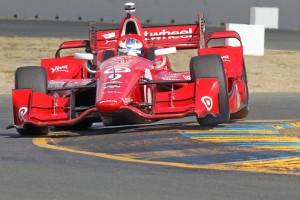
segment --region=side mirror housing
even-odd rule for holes
[[[158,49],[154,51],[155,56],[167,55],[170,54],[176,53],[177,49],[176,51],[176,47],[170,47],[168,48]]]
[[[87,60],[92,61],[94,57],[94,55],[89,53],[75,53],[74,56],[75,59]]]

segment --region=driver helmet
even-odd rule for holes
[[[144,55],[144,48],[142,42],[137,39],[133,38],[127,38],[125,39],[120,41],[119,45],[118,46],[118,55],[137,55],[143,57]]]

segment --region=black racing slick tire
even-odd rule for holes
[[[46,72],[45,68],[38,66],[29,66],[25,67],[21,67],[16,70],[15,75],[15,89],[31,89],[35,92],[40,92],[46,94],[47,92],[47,79]],[[18,133],[22,136],[32,136],[47,135],[48,133],[48,127],[38,127],[34,125],[26,125],[22,128],[17,128]]]
[[[203,118],[197,118],[198,123],[203,126],[211,126],[223,123],[228,122],[230,113],[229,108],[228,94],[227,90],[225,74],[222,60],[220,56],[216,54],[207,55],[192,57],[190,62],[190,66],[191,80],[195,82],[199,78],[219,78],[219,115],[216,116],[208,115]],[[195,100],[196,102],[199,100]]]
[[[55,126],[54,125],[55,129],[60,130],[74,130],[72,131],[82,130],[90,128],[93,124],[93,122],[89,121],[84,121],[80,122],[74,125],[65,125],[59,126]]]
[[[32,89],[36,92],[37,92],[47,93],[47,79],[46,72],[45,68],[38,66],[29,66],[25,67],[21,67],[16,70],[15,75],[15,88],[18,89]]]

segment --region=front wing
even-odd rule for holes
[[[153,92],[152,105],[152,112],[145,112],[141,109],[130,105],[122,105],[119,110],[127,110],[139,117],[144,119],[155,120],[170,118],[178,118],[190,115],[195,115],[200,118],[210,115],[217,116],[219,112],[219,100],[218,96],[219,92],[219,82],[217,78],[204,78],[196,80],[196,83],[189,82],[182,88],[174,91],[160,92],[162,93]],[[95,118],[105,113],[101,113],[94,107],[92,107],[79,114],[74,114],[74,109],[72,101],[72,95],[68,97],[59,97],[45,94],[38,92],[34,92],[29,89],[24,89],[20,90],[13,90],[12,95],[15,126],[18,128],[22,128],[27,124],[33,124],[37,126],[74,125],[84,119],[89,118]],[[118,111],[110,114],[118,116]]]

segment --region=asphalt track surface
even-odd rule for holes
[[[201,142],[181,136],[178,130],[201,130],[195,126],[193,118],[187,118],[174,124],[169,124],[165,122],[160,125],[152,126],[135,127],[104,129],[100,124],[95,125],[93,129],[88,132],[78,132],[74,133],[59,132],[47,138],[29,138],[19,137],[15,130],[4,130],[5,126],[12,122],[10,96],[1,96],[0,137],[0,180],[1,184],[0,191],[2,199],[173,199],[291,199],[299,199],[300,195],[299,188],[299,172],[295,171],[289,175],[275,168],[275,171],[257,171],[239,170],[231,168],[224,169],[194,168],[151,163],[134,162],[102,156],[102,151],[113,155],[122,152],[128,156],[133,148],[144,154],[146,150],[151,153],[160,151],[166,153],[166,149],[176,150],[191,149],[195,151],[202,149],[202,159],[196,158],[191,160],[206,161],[217,155],[224,155],[222,159],[232,156],[233,151],[224,145],[219,143]],[[251,95],[250,103],[251,111],[247,121],[257,120],[262,121],[266,119],[284,119],[288,120],[300,119],[299,93],[258,93]],[[280,153],[272,156],[280,156],[286,158],[299,157],[299,153],[288,151],[277,151]],[[176,142],[171,146],[167,144],[156,144],[173,138],[177,138]],[[44,140],[53,140],[47,144],[55,149],[45,148]],[[234,152],[241,152],[238,147],[233,147]],[[185,159],[191,159],[186,152]],[[299,167],[299,160],[293,163]],[[174,155],[165,157],[174,159]],[[264,156],[264,154],[254,154],[258,156]],[[81,152],[90,152],[90,154],[85,154]],[[178,144],[178,139],[183,140]],[[66,149],[58,149],[62,146]],[[204,152],[209,156],[203,156]],[[143,146],[136,141],[142,142]],[[272,155],[265,150],[266,154]]]
[[[104,128],[101,124],[97,124],[89,131],[75,131],[71,132],[52,129],[51,136],[44,138],[33,138],[19,137],[15,130],[4,130],[5,126],[13,122],[10,95],[0,96],[0,189],[1,199],[175,199],[295,199],[300,199],[299,185],[300,181],[299,175],[300,163],[299,158],[300,142],[295,138],[282,136],[279,130],[292,128],[300,125],[300,93],[256,93],[250,95],[250,113],[247,119],[241,122],[228,124],[207,130],[202,128],[195,124],[195,119],[191,117],[178,120],[167,120],[151,126],[137,126],[113,128]],[[235,141],[248,134],[247,141]],[[226,135],[226,141],[221,141],[220,134]],[[250,139],[256,136],[255,143]]]

